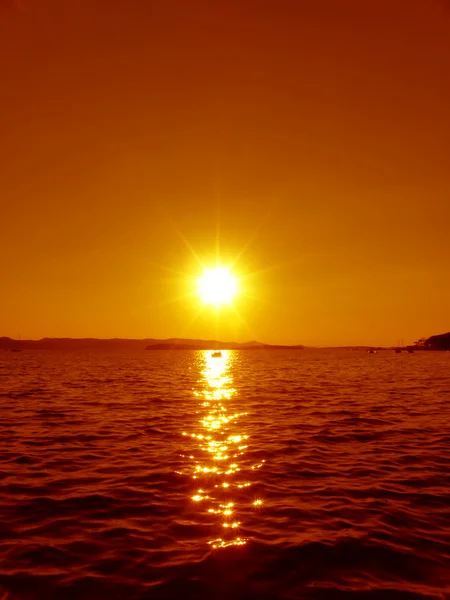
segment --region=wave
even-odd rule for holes
[[[173,357],[82,354],[75,363],[63,354],[24,353],[18,361],[4,355],[0,421],[0,600],[192,598],[368,599],[439,599],[450,598],[450,411],[445,391],[448,387],[448,361],[427,352],[399,368],[397,357],[377,355],[376,362],[356,353],[306,353],[259,355],[229,353],[227,372],[219,372],[225,362],[208,364],[203,353],[182,353]]]

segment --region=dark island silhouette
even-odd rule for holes
[[[39,340],[17,340],[7,337],[0,337],[0,350],[16,351],[27,350],[104,350],[127,351],[156,350],[256,350],[267,349],[276,350],[289,349],[293,350],[305,348],[301,345],[272,345],[253,341],[242,343],[213,340],[185,339],[181,338],[159,339],[127,339],[117,338],[109,339],[87,338],[43,338]]]

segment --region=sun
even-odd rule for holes
[[[238,290],[237,279],[230,272],[228,268],[224,267],[207,268],[198,280],[198,293],[202,301],[206,304],[213,304],[217,306],[231,303]]]

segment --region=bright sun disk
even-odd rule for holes
[[[198,281],[198,292],[201,298],[204,303],[217,305],[230,304],[237,291],[237,281],[227,268],[223,267],[212,268],[206,269]]]

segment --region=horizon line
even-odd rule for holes
[[[46,336],[39,338],[13,338],[9,336],[0,336],[0,340],[9,340],[12,342],[41,342],[47,340],[93,341],[106,342],[110,341],[139,342],[168,342],[176,340],[182,342],[196,342],[209,343],[211,342],[223,344],[244,345],[279,346],[296,347],[301,346],[307,348],[358,348],[393,348],[398,346],[394,344],[380,344],[360,343],[322,344],[291,343],[271,342],[261,342],[257,340],[247,340],[242,342],[230,341],[224,341],[217,339],[171,337],[163,338],[145,337],[141,338],[115,337],[82,337],[62,336],[54,337]]]

